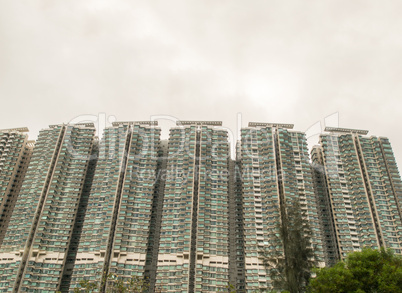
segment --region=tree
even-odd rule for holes
[[[280,232],[273,235],[273,240],[270,247],[261,253],[265,265],[273,282],[273,287],[277,290],[286,290],[292,293],[304,292],[310,278],[312,269],[316,266],[316,259],[313,248],[310,241],[312,233],[308,223],[307,217],[301,209],[298,201],[296,198],[292,203],[288,203],[287,208],[283,207],[280,212],[281,216],[281,220],[278,224],[277,229]]]
[[[391,250],[382,248],[379,250],[369,248],[365,248],[360,252],[354,252],[349,254],[344,262],[339,262],[334,266],[330,268],[326,268],[318,269],[316,278],[312,279],[309,285],[309,293],[340,293],[344,292],[357,293],[372,293],[376,292],[387,293],[398,293],[402,292],[402,257],[394,254]]]
[[[92,282],[85,280],[80,281],[80,288],[75,288],[73,292],[78,293],[82,292],[89,293],[96,293],[101,291],[100,288],[105,281],[106,285],[106,293],[139,293],[148,292],[149,285],[146,279],[135,276],[132,277],[128,280],[121,278],[114,274],[110,273],[102,282]]]

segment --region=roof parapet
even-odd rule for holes
[[[251,127],[275,127],[280,128],[293,129],[294,125],[294,124],[276,123],[271,123],[253,122],[249,122],[248,126]]]
[[[49,128],[56,128],[57,126],[61,126],[66,125],[64,123],[62,124],[55,124],[49,125]]]
[[[158,126],[158,121],[117,121],[112,123],[112,126],[117,127],[115,126],[126,125],[145,125],[154,126]]]
[[[90,122],[86,123],[76,123],[71,125],[80,126],[90,127],[94,128],[95,127],[94,123],[89,123]]]
[[[0,132],[9,132],[13,131],[24,132],[29,132],[29,129],[26,127],[21,127],[17,128],[3,129],[1,129]]]
[[[347,133],[357,134],[366,135],[370,131],[366,130],[352,129],[345,128],[329,127],[325,127],[324,131],[329,132]]]
[[[60,126],[68,126],[66,125],[75,126],[81,126],[95,128],[95,127],[94,123],[90,122],[85,122],[81,123],[73,123],[69,124],[71,123],[64,124],[66,123],[58,124],[49,125],[49,128],[54,128]]]
[[[201,125],[218,126],[222,126],[222,121],[177,121],[176,124],[177,126],[190,125]]]

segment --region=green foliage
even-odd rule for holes
[[[360,252],[356,252],[349,254],[345,262],[339,262],[334,266],[330,268],[316,269],[317,277],[311,280],[309,287],[309,292],[314,293],[368,293],[374,292],[383,293],[402,293],[402,258],[393,254],[392,250],[376,250],[369,248],[365,248]]]
[[[226,289],[222,289],[217,292],[237,293],[236,292],[235,286],[230,283],[228,283],[228,285],[224,288]]]
[[[88,280],[81,280],[79,283],[81,289],[76,288],[74,289],[74,293],[85,292],[85,293],[98,292],[99,288],[98,289],[98,284],[93,282],[89,282]]]
[[[235,286],[230,283],[223,289],[216,292],[238,293],[235,287]],[[278,291],[274,291],[268,290],[265,288],[259,288],[261,289],[257,289],[250,292],[253,293],[278,293]],[[291,293],[288,291],[282,291],[279,293]]]
[[[273,285],[276,290],[286,290],[292,293],[304,292],[311,275],[311,270],[316,266],[316,260],[313,248],[310,241],[312,233],[307,220],[300,207],[298,200],[294,200],[286,209],[281,209],[281,223],[279,223],[277,228],[279,233],[272,236],[273,240],[269,249],[265,250],[261,253],[265,266],[269,272]]]
[[[106,281],[106,293],[141,293],[148,292],[149,286],[148,282],[144,279],[136,276],[130,277],[132,279],[126,280],[111,273],[100,283],[104,284]],[[93,293],[100,292],[100,287],[102,287],[99,282],[91,282],[87,280],[83,280],[79,283],[81,288],[75,288],[73,293]]]

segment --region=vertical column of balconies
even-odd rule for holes
[[[190,253],[189,276],[189,293],[194,293],[195,287],[195,275],[197,252],[197,235],[198,225],[197,227],[198,219],[198,200],[200,168],[200,161],[201,133],[201,129],[196,129],[195,154],[194,158],[193,185],[192,209],[191,228],[191,240]]]
[[[156,184],[153,195],[153,200],[150,226],[147,249],[147,253],[145,275],[149,280],[149,292],[159,292],[160,289],[156,287],[156,275],[158,260],[161,225],[162,217],[164,193],[167,171],[168,145],[168,141],[165,140],[161,142],[158,157],[157,173],[156,180]]]
[[[281,232],[281,239],[276,239],[276,241],[280,243],[274,243],[277,245],[277,249],[283,251],[283,255],[285,266],[286,267],[290,264],[288,253],[287,255],[288,246],[290,245],[288,236],[289,230],[287,226],[288,221],[287,218],[287,205],[291,205],[295,195],[292,191],[291,186],[287,184],[291,181],[294,181],[291,183],[296,184],[295,180],[287,169],[292,167],[289,163],[289,158],[286,157],[286,154],[284,133],[276,128],[273,131],[274,150],[276,169],[276,175],[278,190],[279,204],[279,208],[280,214],[277,220],[280,224]],[[284,274],[287,274],[287,270],[285,268]]]
[[[387,221],[394,231],[390,231],[386,233],[391,248],[398,254],[402,254],[402,234],[397,232],[402,230],[401,224],[402,220],[402,183],[401,178],[395,159],[390,142],[387,138],[381,137],[377,139],[381,153],[379,153],[377,147],[377,157],[379,161],[379,172],[384,185],[383,196],[385,195],[390,202],[389,208],[388,212],[384,212],[383,219]]]
[[[399,216],[402,220],[402,183],[401,178],[392,149],[391,145],[388,139],[381,136],[378,140],[380,147],[383,162],[381,167],[382,175],[385,179],[388,175],[389,184],[396,202],[395,206],[399,213]]]
[[[23,133],[29,129],[23,128],[18,129],[0,130],[0,248],[3,241],[8,225],[11,216],[29,163],[31,155],[32,155],[33,143],[27,141],[28,135]]]
[[[402,218],[402,183],[401,179],[391,145],[388,139],[383,137],[378,137],[378,142],[380,147],[383,163],[381,167],[383,172],[385,173],[385,169],[388,176],[388,178],[397,203],[397,208]]]
[[[244,256],[245,278],[244,288],[246,292],[249,290],[259,287],[258,278],[258,260],[257,256],[258,254],[256,220],[256,212],[260,207],[260,198],[257,198],[257,203],[255,202],[254,183],[259,184],[260,183],[259,172],[259,160],[256,129],[250,128],[241,130],[241,143],[240,148],[238,151],[237,157],[241,158],[240,164],[242,175],[242,193],[244,225]],[[254,173],[256,178],[255,183],[254,180]],[[262,229],[260,230],[262,236]]]
[[[88,202],[92,185],[94,175],[99,154],[99,142],[97,137],[94,142],[90,156],[84,181],[83,182],[82,194],[78,206],[77,213],[73,228],[69,247],[67,253],[67,257],[61,281],[60,292],[67,292],[70,286],[72,274],[73,269],[77,254],[78,244],[79,246],[80,238],[82,233],[83,223],[88,206]]]
[[[369,187],[374,213],[373,218],[376,219],[378,233],[380,236],[382,246],[396,250],[401,249],[400,238],[402,237],[394,236],[402,229],[401,220],[397,205],[397,199],[394,194],[395,189],[394,189],[389,176],[390,173],[387,168],[381,148],[380,141],[375,137],[358,137],[361,149],[361,156],[363,165],[366,172],[366,179]]]
[[[326,266],[333,266],[339,259],[339,251],[337,244],[335,233],[335,223],[330,201],[329,191],[328,191],[326,175],[323,158],[323,152],[321,146],[314,146],[311,153],[312,163],[312,170],[314,187],[318,209],[318,214],[319,216],[322,234],[322,239],[325,262]]]
[[[281,130],[275,129],[274,132],[275,158],[277,175],[278,185],[278,190],[280,201],[280,206],[282,222],[286,215],[286,205],[291,203],[292,200],[295,199],[296,195],[293,188],[297,183],[295,176],[292,176],[294,172],[294,167],[288,155],[289,149],[289,140],[288,133]]]
[[[236,158],[234,169],[234,189],[235,213],[236,211],[235,220],[235,234],[236,248],[235,252],[236,256],[236,263],[235,278],[236,282],[232,284],[239,293],[244,292],[245,288],[245,249],[244,245],[245,241],[244,226],[243,203],[242,190],[242,175],[243,173],[241,169],[240,158]]]
[[[374,230],[377,242],[377,247],[385,246],[378,216],[377,209],[373,195],[373,192],[367,169],[366,163],[364,158],[364,154],[366,150],[362,148],[362,144],[360,140],[359,136],[355,135],[353,137],[356,150],[358,158],[358,161],[361,172],[368,203],[370,207],[371,216],[373,221],[374,226]]]
[[[8,209],[5,209],[3,213],[4,218],[3,221],[3,225],[8,225],[11,217],[14,210],[15,205],[18,199],[25,177],[32,155],[34,147],[35,141],[27,141],[18,167],[17,173],[14,180],[15,187],[12,186],[14,190],[10,190],[12,195],[11,196],[10,201],[8,205]],[[1,239],[0,246],[1,248],[1,243],[3,239]],[[5,236],[5,233],[2,235]]]
[[[229,222],[229,281],[230,285],[236,288],[237,280],[237,262],[238,264],[237,257],[237,230],[237,218],[238,214],[236,204],[236,191],[237,193],[236,184],[236,174],[235,172],[236,168],[236,164],[234,160],[229,159],[228,163],[229,165],[228,172],[229,170],[229,185],[228,194],[229,216],[228,214]]]

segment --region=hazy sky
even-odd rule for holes
[[[296,130],[305,131],[331,115],[338,112],[340,127],[367,129],[369,134],[389,137],[400,166],[402,162],[401,110],[402,106],[402,1],[284,1],[246,1],[242,0],[220,1],[156,1],[82,0],[78,1],[36,0],[7,1],[0,0],[0,86],[1,108],[0,128],[27,126],[31,129],[31,137],[35,138],[39,130],[50,124],[68,122],[81,115],[112,116],[119,120],[149,120],[152,115],[170,115],[183,120],[222,120],[225,126],[236,131],[238,116],[242,116],[242,125],[246,126],[249,121],[294,123]]]

